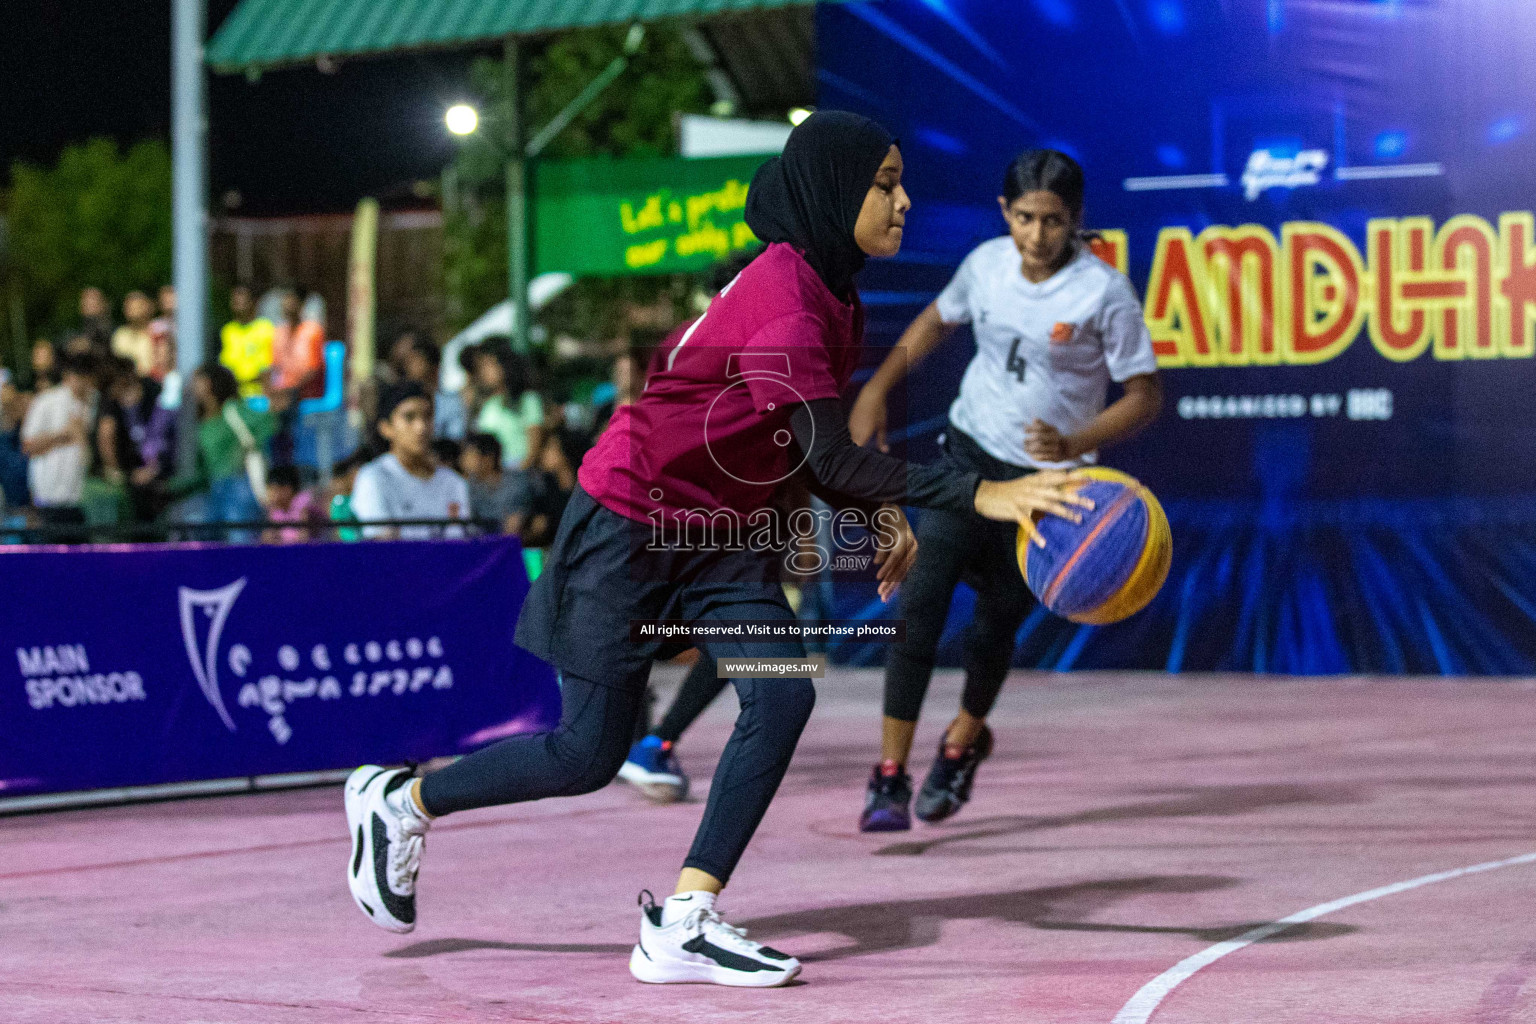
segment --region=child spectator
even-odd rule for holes
[[[153,381],[139,376],[132,358],[114,357],[102,379],[102,392],[94,438],[95,455],[92,475],[120,489],[133,519],[142,523],[152,520],[159,512],[159,490],[153,486],[162,473],[159,459],[145,460],[145,445],[151,441],[151,426],[158,404],[159,388]]]
[[[60,382],[59,357],[58,349],[52,341],[45,338],[34,340],[30,355],[30,363],[32,374],[32,392],[40,393]]]
[[[157,292],[158,316],[149,323],[149,330],[153,347],[153,368],[148,376],[157,382],[162,382],[168,374],[174,372],[176,364],[176,345],[175,326],[176,296],[175,287],[164,284]]]
[[[286,392],[285,404],[291,405],[302,399],[322,398],[325,390],[325,371],[324,358],[325,330],[323,324],[303,315],[306,290],[301,288],[284,288],[281,297],[281,321],[274,327],[270,392]]]
[[[157,480],[167,480],[175,474],[177,453],[176,443],[180,400],[179,375],[175,370],[161,383],[157,401],[151,413],[144,438],[140,444],[140,452],[145,465],[155,467]]]
[[[279,420],[279,430],[273,442],[274,460],[280,464],[290,464],[294,461],[296,428],[299,417],[298,403],[302,400],[321,397],[325,390],[324,346],[326,333],[321,323],[304,315],[304,289],[284,287],[280,294],[280,318],[274,330],[273,361],[266,387],[271,409]]]
[[[361,523],[397,520],[454,520],[467,518],[470,506],[467,486],[462,477],[439,463],[432,449],[432,404],[430,395],[421,385],[409,380],[386,390],[380,397],[378,431],[389,447],[388,453],[360,468],[352,493],[352,511]],[[364,535],[370,538],[429,539],[440,535],[462,536],[462,529],[420,525],[364,527]]]
[[[111,341],[114,332],[109,303],[104,292],[96,286],[87,286],[81,290],[79,302],[80,326],[71,339],[78,352],[101,358],[110,353]]]
[[[267,517],[272,523],[312,525],[324,517],[313,492],[302,489],[302,481],[297,467],[290,465],[272,467],[267,478]],[[311,529],[292,526],[285,526],[278,529],[268,529],[263,536],[264,543],[289,544],[308,542],[311,538]]]
[[[477,343],[460,349],[457,355],[457,361],[464,375],[464,385],[460,393],[465,408],[467,424],[475,422],[487,396],[483,395],[477,386],[475,378],[475,364],[482,346]]]
[[[525,526],[533,526],[538,533],[547,532],[548,522],[542,516],[537,524],[529,522],[532,509],[532,494],[528,485],[527,475],[521,472],[508,472],[503,469],[501,445],[494,435],[474,432],[467,437],[458,464],[468,484],[471,510],[474,518],[495,520],[506,534],[521,535]]]
[[[240,397],[249,398],[262,393],[265,376],[272,364],[275,327],[269,319],[256,316],[255,302],[251,290],[242,284],[231,290],[230,303],[232,318],[221,330],[220,363],[232,372],[236,380]]]
[[[275,431],[275,419],[268,413],[256,412],[240,399],[235,373],[222,364],[204,364],[193,376],[190,391],[199,411],[196,468],[169,481],[165,487],[171,495],[201,495],[201,501],[190,510],[193,521],[209,523],[251,522],[264,518],[252,476],[249,455],[264,458],[264,447]],[[247,531],[231,532],[228,538],[236,543],[251,539]]]
[[[475,349],[473,379],[479,392],[485,397],[475,421],[476,430],[496,436],[503,448],[503,465],[509,469],[524,469],[541,446],[544,429],[544,408],[540,397],[532,388],[527,363],[504,343],[484,343]]]
[[[383,357],[376,361],[371,375],[359,387],[359,399],[364,421],[371,424],[377,421],[378,403],[385,390],[405,381],[405,354],[415,343],[420,333],[413,327],[406,326],[397,330],[387,347],[381,350]]]
[[[612,366],[610,384],[612,394],[607,394],[607,389],[601,389],[606,397],[594,409],[592,434],[594,438],[602,434],[617,409],[633,403],[645,385],[645,363],[641,356],[642,349],[630,348],[617,355]]]
[[[0,367],[0,511],[9,506],[21,506],[31,503],[27,479],[27,461],[21,450],[19,433],[29,399],[15,387],[9,370]]]
[[[402,365],[405,379],[417,382],[427,391],[434,394],[434,436],[455,441],[463,441],[467,432],[467,416],[464,402],[460,394],[440,388],[440,353],[436,345],[425,338],[414,335],[411,342],[403,354]]]
[[[351,497],[358,471],[369,461],[365,452],[359,449],[334,466],[331,482],[326,491],[328,497],[324,504],[329,520],[334,523],[357,521],[351,505]],[[339,528],[336,532],[337,539],[348,542],[360,540],[360,533],[357,529]]]
[[[88,456],[87,433],[95,392],[93,359],[87,355],[68,355],[60,360],[61,383],[38,394],[29,407],[21,429],[22,452],[29,458],[28,473],[33,502],[43,523],[51,525],[83,523],[80,506]]]
[[[110,349],[97,345],[92,334],[81,332],[66,337],[61,346],[61,353],[65,355],[85,356],[95,360],[103,359],[110,354]]]
[[[145,293],[133,290],[123,300],[124,324],[113,332],[111,342],[111,352],[114,357],[131,359],[137,373],[146,377],[151,376],[156,367],[155,345],[150,327],[154,312],[154,305]]]
[[[549,524],[545,532],[529,531],[528,543],[544,547],[550,542],[576,486],[576,466],[580,464],[582,455],[579,440],[574,433],[564,429],[557,429],[546,435],[531,478],[533,494],[532,505],[535,517],[542,515]]]
[[[431,441],[431,448],[434,456],[441,465],[452,468],[458,465],[463,445],[451,439],[436,437]]]

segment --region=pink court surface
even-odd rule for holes
[[[722,904],[728,919],[806,961],[801,983],[774,991],[639,985],[626,972],[640,888],[668,889],[704,805],[651,806],[621,783],[587,797],[463,814],[443,822],[428,841],[420,886],[420,926],[408,937],[375,930],[350,903],[343,876],[348,850],[339,787],[0,818],[0,1021],[15,1022],[596,1022],[1056,1022],[1210,1024],[1257,1021],[1488,1024],[1536,1019],[1536,682],[1330,679],[1017,674],[993,719],[1000,740],[971,804],[952,823],[884,837],[860,835],[853,826],[877,740],[879,673],[838,670],[820,686],[820,702],[782,790]],[[735,712],[727,695],[683,742],[682,758],[702,790]],[[918,739],[922,767],[957,700],[957,677],[937,678]]]

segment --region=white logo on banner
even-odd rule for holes
[[[231,609],[246,584],[246,578],[242,578],[218,590],[200,591],[185,587],[179,588],[178,593],[182,634],[194,674],[201,689],[230,731],[236,731],[236,726],[224,705],[218,684],[217,663],[218,642]],[[210,621],[205,646],[200,651],[196,635],[197,611],[202,611]]]
[[[386,694],[400,696],[427,688],[438,690],[452,688],[454,677],[439,636],[424,640],[418,637],[342,643],[342,661],[355,668],[346,691],[333,671],[336,667],[326,643],[314,643],[307,652],[312,675],[305,671],[304,656],[294,644],[282,643],[277,648],[274,659],[283,676],[273,673],[242,683],[236,701],[238,708],[255,708],[268,715],[268,728],[278,744],[285,744],[294,733],[285,716],[290,706],[301,699],[338,700],[344,697],[371,698]],[[216,590],[177,589],[183,639],[195,678],[208,700],[230,731],[236,731],[236,725],[224,702],[219,682],[220,642],[228,618],[247,581],[244,577]],[[225,663],[236,679],[244,680],[256,659],[248,645],[236,641],[229,648]],[[199,641],[199,626],[206,623],[206,636]]]
[[[1329,159],[1328,152],[1319,149],[1305,150],[1291,156],[1278,155],[1265,148],[1251,152],[1242,180],[1247,200],[1254,201],[1265,190],[1277,187],[1292,188],[1317,185]]]

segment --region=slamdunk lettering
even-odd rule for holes
[[[1334,360],[1364,335],[1383,358],[1399,363],[1428,355],[1435,360],[1531,358],[1536,352],[1536,214],[1510,211],[1499,217],[1497,228],[1479,216],[1459,215],[1436,227],[1429,217],[1379,218],[1366,225],[1364,252],[1339,229],[1321,222],[1289,222],[1280,227],[1279,238],[1264,225],[1210,226],[1196,235],[1187,227],[1165,227],[1159,233],[1146,293],[1146,316],[1160,367],[1311,365]],[[1095,248],[1104,259],[1121,264],[1125,248],[1123,232],[1104,232],[1115,240]]]

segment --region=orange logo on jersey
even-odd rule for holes
[[[1063,322],[1058,322],[1053,325],[1050,335],[1050,342],[1060,344],[1071,341],[1077,325]]]

